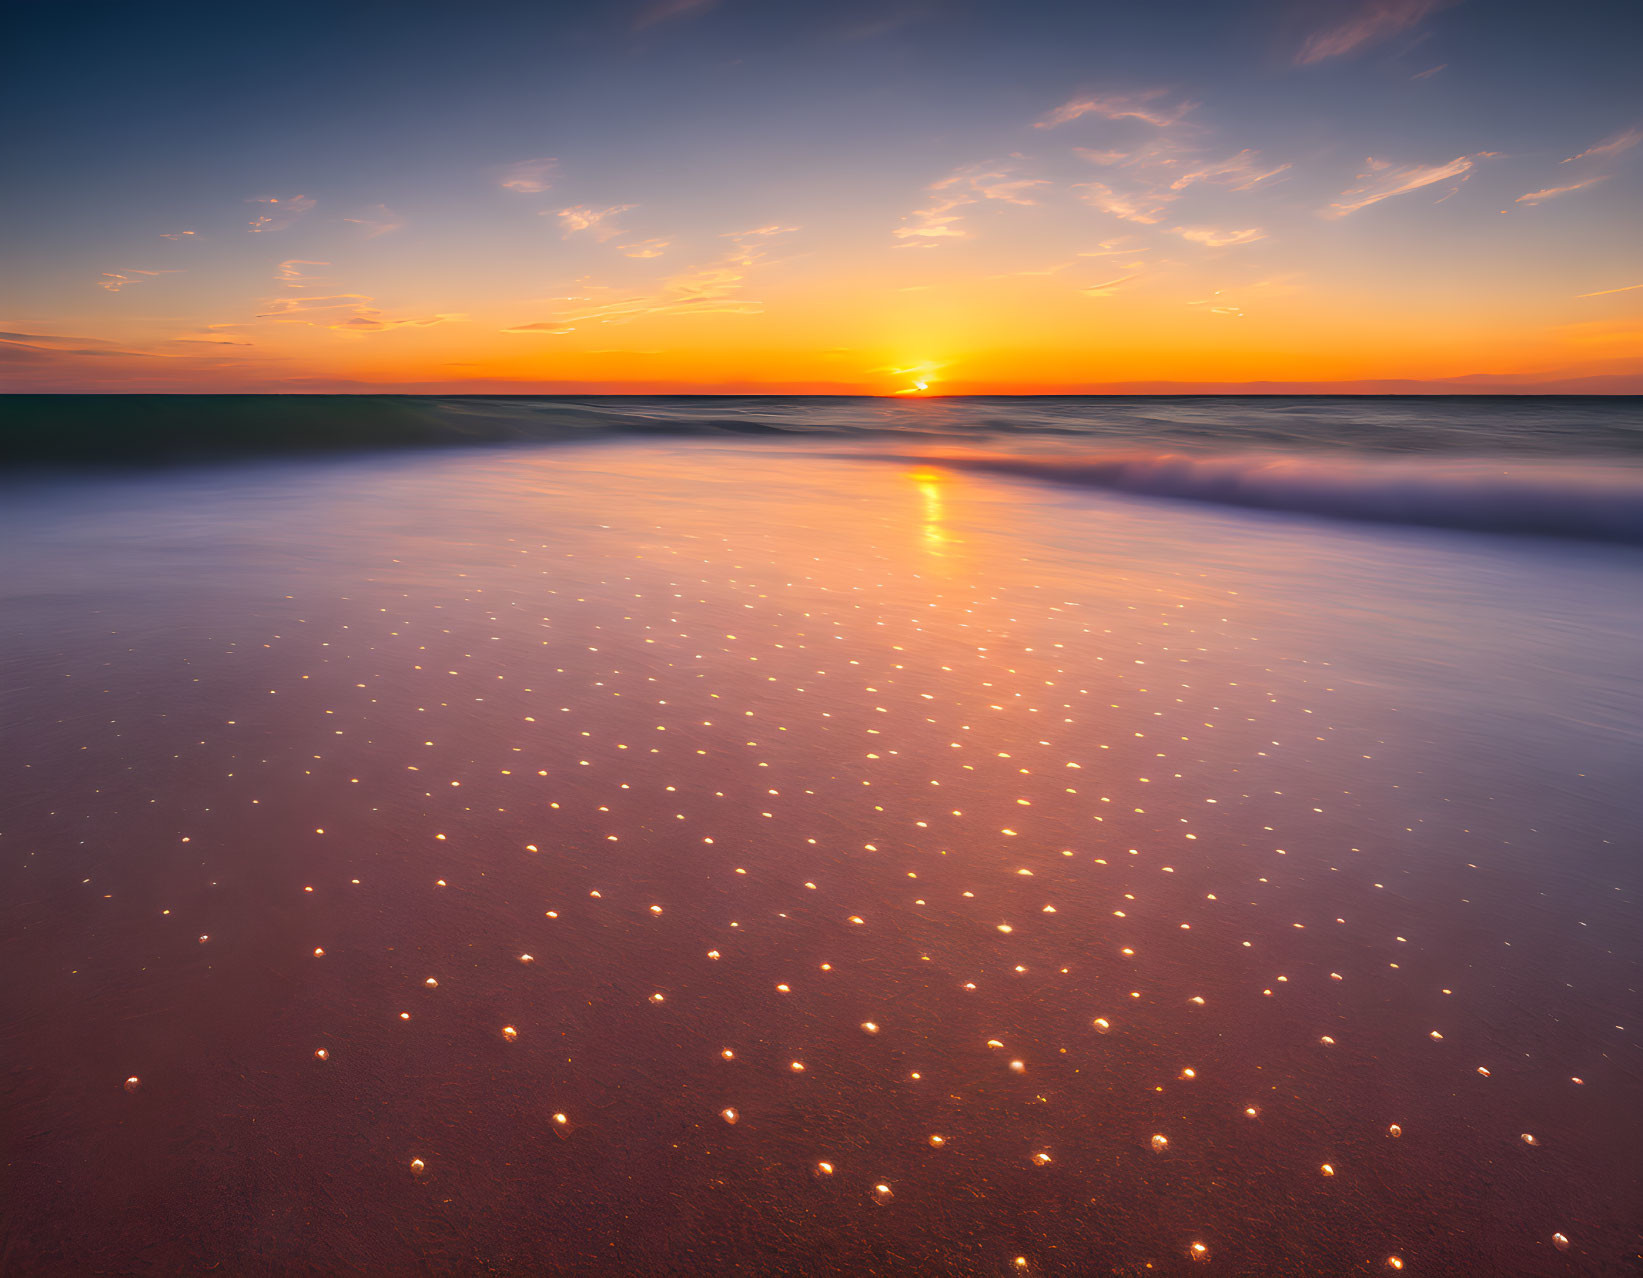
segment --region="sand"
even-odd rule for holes
[[[1629,1273],[1636,1262],[1643,1102],[1638,1055],[1636,550],[1346,525],[1053,489],[1006,477],[749,447],[656,444],[205,469],[34,484],[5,503],[5,797],[0,808],[0,1271],[20,1272],[1174,1273]]]

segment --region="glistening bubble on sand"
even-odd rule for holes
[[[718,446],[669,445],[212,470],[47,484],[8,503],[4,630],[10,724],[0,838],[5,1256],[21,1272],[157,1271],[500,1271],[954,1273],[1624,1273],[1635,1258],[1639,1168],[1637,849],[1636,551],[1318,523],[1034,485],[1015,477]]]

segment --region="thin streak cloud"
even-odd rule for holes
[[[1565,158],[1559,163],[1570,163],[1590,158],[1611,157],[1622,153],[1636,146],[1643,141],[1643,129],[1634,127],[1623,131],[1577,154]]]
[[[1548,188],[1524,194],[1518,197],[1515,202],[1519,204],[1536,205],[1551,199],[1590,187],[1606,180],[1609,175],[1601,175],[1563,186]]]
[[[544,192],[550,188],[558,167],[558,160],[549,156],[515,162],[503,169],[499,178],[499,185],[502,189],[521,194],[534,194]]]
[[[1451,179],[1464,182],[1476,166],[1476,160],[1495,153],[1480,153],[1474,156],[1462,156],[1440,165],[1413,165],[1398,167],[1387,161],[1368,158],[1354,185],[1322,212],[1324,216],[1338,219],[1381,201]]]
[[[117,293],[130,286],[147,282],[157,276],[178,272],[171,270],[151,270],[127,268],[119,271],[102,273],[97,285],[107,291]]]
[[[1585,293],[1576,296],[1580,298],[1590,298],[1625,293],[1643,289],[1643,283],[1642,283]]]
[[[1177,123],[1198,104],[1184,100],[1173,105],[1154,105],[1167,94],[1162,88],[1137,93],[1085,96],[1072,99],[1050,112],[1034,124],[1037,129],[1052,129],[1092,114],[1108,120],[1134,119],[1163,129]]]
[[[402,229],[405,223],[401,217],[385,205],[379,203],[364,211],[363,216],[343,218],[343,221],[366,228],[366,238],[373,238]]]
[[[1451,0],[1366,0],[1346,21],[1315,33],[1304,42],[1295,59],[1298,65],[1311,65],[1331,58],[1344,56],[1380,43],[1418,24],[1431,14],[1446,6]]]

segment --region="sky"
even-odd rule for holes
[[[1643,8],[1634,1],[1553,4],[1489,0],[1155,0],[1142,4],[967,0],[625,0],[621,3],[68,4],[26,0],[11,7],[0,70],[0,388],[10,391],[1028,394],[1218,390],[1643,391]]]

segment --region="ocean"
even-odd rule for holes
[[[0,404],[0,544],[0,1272],[271,1273],[1636,1274],[1642,1147],[1643,429],[1638,400],[1558,398],[827,399],[819,398],[14,397]]]

